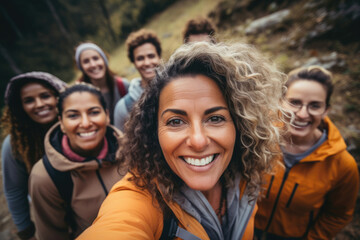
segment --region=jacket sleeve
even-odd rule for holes
[[[34,209],[34,215],[36,230],[36,234],[38,239],[49,239],[49,235],[54,240],[60,239],[58,240],[70,239],[69,230],[68,226],[65,221],[65,213],[64,202],[60,196],[52,180],[48,174],[41,159],[36,163],[31,172],[29,180],[29,189]]]
[[[114,126],[119,129],[119,130],[124,131],[124,125],[129,116],[128,117],[129,113],[127,110],[125,102],[125,97],[122,97],[117,103],[114,110]]]
[[[3,142],[1,156],[2,161],[3,183],[4,191],[8,206],[14,222],[18,230],[22,231],[32,226],[33,226],[30,216],[30,211],[28,197],[28,178],[29,176],[25,164],[21,162],[14,158],[12,151],[10,140],[10,135],[8,135]]]
[[[151,196],[150,195],[140,191],[125,189],[116,189],[116,186],[111,193],[106,198],[101,207],[98,215],[94,223],[77,238],[79,240],[105,239],[109,240],[126,239],[135,239],[144,240],[159,239],[163,228],[163,217],[158,208],[154,207]]]
[[[344,227],[351,221],[354,210],[359,187],[359,175],[357,165],[353,157],[349,153],[345,152],[341,156],[341,161],[338,161],[337,171],[339,175],[332,190],[327,194],[325,202],[313,226],[308,232],[307,239],[331,239]]]

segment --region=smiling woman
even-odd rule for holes
[[[93,43],[88,42],[79,44],[76,48],[75,55],[75,59],[77,67],[81,70],[83,74],[77,82],[83,82],[92,84],[100,89],[100,90],[103,95],[109,110],[109,114],[111,122],[113,122],[114,109],[117,102],[123,97],[127,94],[129,85],[128,81],[124,78],[118,76],[110,70],[109,65],[108,58],[104,51],[100,47]]]
[[[92,223],[102,202],[113,184],[122,178],[115,163],[115,152],[118,148],[117,139],[121,132],[109,125],[109,116],[104,99],[100,91],[89,84],[82,83],[72,86],[60,94],[58,103],[59,117],[59,122],[50,129],[45,138],[45,145],[46,149],[45,156],[34,167],[29,179],[30,192],[35,210],[34,213],[38,239],[47,239],[52,235],[51,239],[69,239],[78,235]],[[62,183],[62,190],[56,183],[56,179],[68,174]],[[70,195],[70,199],[63,197]]]
[[[4,191],[8,206],[14,222],[18,230],[18,234],[21,239],[31,239],[34,235],[35,229],[30,217],[30,212],[28,198],[28,180],[29,174],[33,166],[41,157],[44,153],[44,147],[43,143],[46,132],[57,120],[57,112],[56,108],[57,100],[60,91],[66,87],[65,83],[56,77],[48,73],[42,72],[31,72],[17,75],[9,81],[5,94],[5,99],[6,105],[1,124],[3,132],[7,135],[3,143],[1,153]]]
[[[240,44],[228,45],[223,43],[215,44],[201,42],[182,46],[173,54],[168,63],[162,65],[135,107],[126,128],[126,132],[118,152],[120,161],[129,165],[130,173],[114,186],[112,191],[104,202],[93,225],[82,234],[79,239],[170,239],[176,237],[184,239],[252,239],[254,215],[256,211],[256,201],[263,172],[269,170],[273,159],[279,152],[275,147],[279,140],[279,130],[272,123],[280,121],[278,111],[282,110],[279,101],[283,93],[284,75],[278,72],[251,46]]]
[[[289,135],[282,148],[283,154],[283,162],[285,167],[277,168],[274,175],[267,175],[267,197],[259,203],[259,210],[256,216],[256,234],[259,239],[332,239],[351,219],[354,211],[359,185],[359,177],[357,165],[353,157],[347,152],[345,143],[339,131],[327,116],[330,106],[330,100],[333,88],[331,73],[322,67],[316,66],[311,66],[296,69],[289,73],[289,81],[285,84],[288,88],[285,97],[284,105],[287,110],[293,112],[294,118],[290,127]]]

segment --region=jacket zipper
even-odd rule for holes
[[[307,236],[308,233],[313,223],[313,219],[314,211],[311,211],[309,215],[309,223],[307,227],[306,231],[303,237]]]
[[[267,232],[270,225],[276,209],[278,201],[279,201],[279,198],[283,188],[285,182],[288,176],[288,174],[290,170],[289,168],[286,168],[286,170],[283,177],[282,182],[280,186],[279,191],[274,204],[269,220],[267,225],[264,231]]]

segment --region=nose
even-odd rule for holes
[[[35,99],[36,107],[38,108],[44,106],[44,103],[42,99],[38,97]]]
[[[94,60],[90,60],[90,65],[91,67],[96,66],[96,62]]]
[[[81,119],[81,127],[86,128],[90,127],[91,126],[91,122],[88,116],[87,115],[83,115]]]
[[[300,110],[299,109],[297,113],[296,111],[296,115],[301,118],[305,118],[309,116],[308,110],[307,109],[307,105],[303,105]]]
[[[150,59],[146,57],[144,60],[144,64],[146,65],[150,65],[151,63]]]
[[[193,126],[192,125],[189,136],[187,140],[187,145],[193,149],[194,150],[198,152],[202,151],[209,145],[210,141],[210,140],[207,135],[206,131],[202,125],[203,124],[197,124]]]

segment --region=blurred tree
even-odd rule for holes
[[[96,1],[82,0],[47,0],[39,1],[18,0],[14,1],[0,1],[0,35],[0,78],[5,80],[0,83],[0,92],[2,96],[7,82],[11,77],[18,73],[37,70],[49,72],[66,81],[73,80],[74,66],[73,62],[74,48],[78,43],[89,40],[98,43],[103,48],[109,52],[118,44],[119,40],[125,40],[129,33],[141,27],[150,17],[164,9],[177,0],[100,0]],[[2,98],[0,99],[0,108],[2,105]]]

